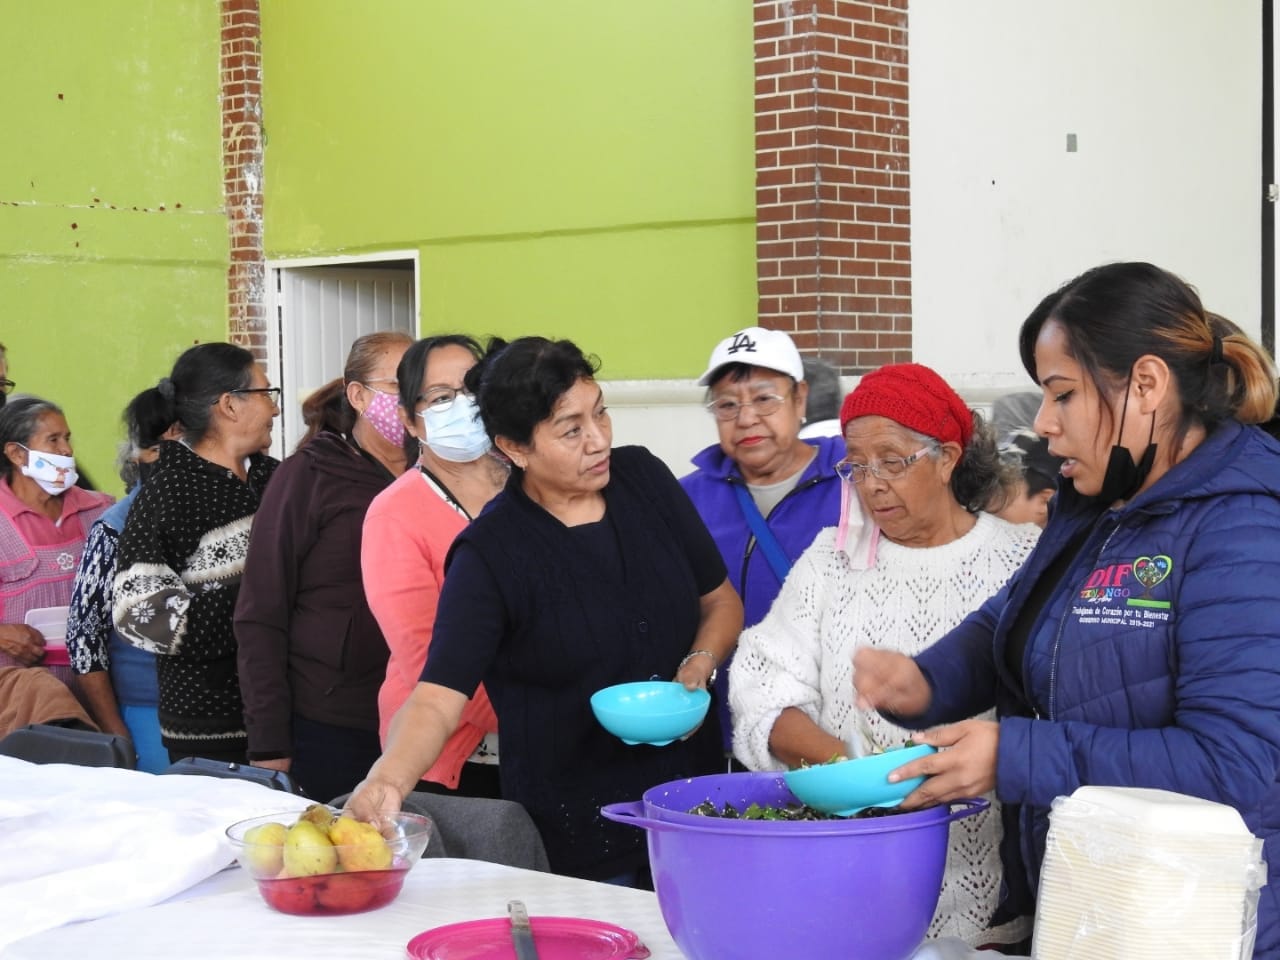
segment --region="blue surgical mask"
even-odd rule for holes
[[[490,450],[491,443],[478,414],[478,409],[474,397],[459,392],[451,404],[442,409],[429,407],[419,413],[424,423],[426,435],[425,444],[436,455],[450,462],[464,463],[476,460]]]

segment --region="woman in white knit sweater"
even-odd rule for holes
[[[943,635],[1000,588],[1029,553],[1040,531],[1033,524],[1014,526],[980,510],[1006,483],[992,432],[936,372],[919,364],[898,364],[867,374],[843,404],[840,418],[848,453],[837,469],[845,483],[841,525],[823,531],[795,565],[765,620],[742,634],[732,670],[731,700],[735,756],[753,770],[778,770],[849,754],[848,741],[857,736],[867,751],[901,746],[911,734],[875,713],[855,709],[851,660],[856,647],[872,646],[914,655]],[[1027,932],[995,920],[1001,883],[999,810],[993,799],[992,809],[953,824],[942,895],[929,936],[958,936],[974,946],[1017,942]]]

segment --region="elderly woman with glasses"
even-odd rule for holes
[[[886,366],[865,376],[842,405],[840,417],[847,457],[837,466],[843,502],[839,524],[822,532],[802,555],[764,620],[742,635],[733,668],[731,693],[735,754],[753,770],[773,770],[825,762],[834,757],[901,746],[911,735],[876,713],[855,708],[851,657],[857,648],[872,647],[910,654],[922,651],[998,590],[1032,550],[1039,531],[1032,525],[1012,525],[980,510],[1006,480],[993,433],[934,370],[916,363]],[[990,927],[1001,884],[999,811],[994,809],[952,825],[950,853],[941,898],[929,935],[959,937],[974,945],[1020,941],[1027,932],[1017,924]]]
[[[237,670],[233,615],[246,560],[251,529],[264,489],[279,462],[261,452],[270,445],[273,419],[279,414],[278,389],[270,386],[262,369],[246,349],[227,343],[205,343],[187,349],[151,393],[163,411],[162,419],[179,425],[181,441],[162,440],[158,464],[132,506],[120,538],[112,620],[126,641],[157,654],[161,740],[172,761],[191,756],[245,763],[247,742]]]
[[[707,387],[706,409],[714,416],[719,440],[692,458],[697,469],[680,480],[720,550],[732,584],[743,601],[745,625],[751,627],[766,615],[790,569],[822,528],[834,525],[839,517],[840,485],[833,469],[846,453],[842,437],[800,438],[810,391],[802,359],[792,340],[783,332],[754,327],[739,331],[718,344],[699,383]],[[726,756],[732,759],[732,733],[728,706],[730,671],[720,670],[715,684]],[[729,759],[730,765],[741,769],[740,762]]]

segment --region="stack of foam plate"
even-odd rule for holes
[[[1265,882],[1266,868],[1261,859],[1262,843],[1249,832],[1237,811],[1228,806],[1165,791],[1132,788],[1082,787],[1071,796],[1054,801],[1040,882],[1032,956],[1039,960],[1169,960],[1247,960],[1252,954],[1259,887]]]

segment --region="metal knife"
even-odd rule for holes
[[[508,902],[508,908],[511,925],[511,934],[517,960],[538,960],[538,955],[526,907],[522,900],[513,900]]]

